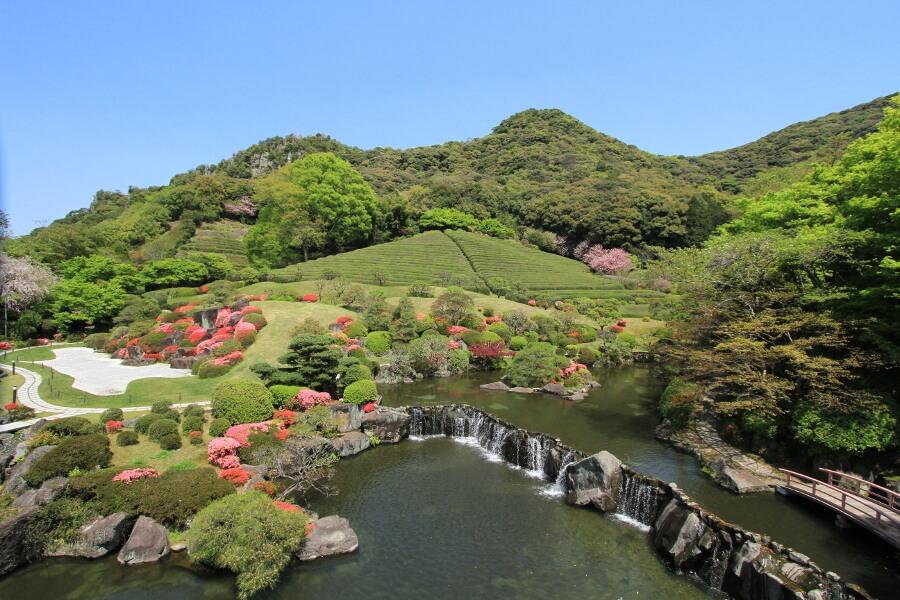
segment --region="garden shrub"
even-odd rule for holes
[[[204,442],[203,438],[202,431],[191,431],[188,436],[190,444],[195,445],[202,445]]]
[[[41,427],[41,431],[48,431],[60,437],[66,437],[86,435],[103,432],[105,427],[100,423],[94,423],[83,417],[73,416],[75,417],[68,417],[49,422]]]
[[[470,346],[474,344],[482,343],[483,333],[476,330],[470,330],[464,332],[459,336],[466,344]]]
[[[377,397],[377,390],[375,382],[367,379],[354,382],[346,387],[343,394],[343,401],[359,405],[375,401]]]
[[[233,381],[219,384],[213,392],[212,407],[213,416],[217,418],[222,417],[228,420],[230,424],[258,422],[271,418],[273,411],[273,396],[266,387],[260,383],[249,381]]]
[[[194,416],[188,416],[183,419],[182,425],[182,432],[186,435],[193,431],[202,431],[203,427],[203,421],[200,417]]]
[[[896,420],[887,405],[879,403],[860,413],[830,413],[814,408],[808,408],[801,411],[794,424],[795,433],[797,440],[818,450],[824,449],[833,452],[844,452],[858,455],[870,450],[884,450],[894,441],[896,433]]]
[[[134,428],[137,433],[146,434],[150,426],[155,422],[164,418],[162,415],[151,413],[137,418]]]
[[[197,369],[197,374],[199,378],[203,379],[219,377],[227,373],[232,369],[233,365],[229,364],[217,364],[211,359],[200,364]]]
[[[157,353],[161,351],[169,334],[161,331],[154,331],[140,337],[140,345],[145,351],[150,352]]]
[[[410,285],[407,291],[407,296],[411,297],[428,298],[433,297],[433,292],[432,287],[424,283],[415,283]]]
[[[192,417],[198,417],[201,421],[201,422],[205,421],[205,417],[206,413],[204,407],[196,404],[191,404],[183,409],[182,414],[183,418]]]
[[[89,471],[99,467],[105,467],[109,465],[112,457],[107,436],[102,434],[87,434],[66,438],[46,454],[39,459],[35,463],[25,476],[26,482],[33,487],[37,487],[44,481],[53,477],[66,476],[74,469]]]
[[[168,413],[172,408],[172,403],[167,401],[158,401],[153,403],[151,407],[151,413],[156,414],[164,415]]]
[[[49,445],[57,445],[63,438],[59,436],[51,431],[44,430],[40,430],[28,440],[27,445],[29,449],[32,449],[40,446]]]
[[[463,373],[469,369],[470,359],[470,352],[462,349],[454,349],[449,352],[449,363],[451,372],[456,373]]]
[[[350,324],[343,332],[350,338],[361,339],[368,335],[368,330],[364,323],[358,321]]]
[[[258,331],[267,325],[267,321],[265,317],[260,313],[248,313],[243,316],[241,320],[245,322],[253,324]]]
[[[148,437],[152,440],[159,442],[163,436],[174,433],[177,434],[178,430],[178,424],[173,420],[166,418],[161,418],[150,425],[147,431]]]
[[[106,469],[85,474],[79,477],[70,479],[66,493],[87,502],[96,509],[96,513],[106,515],[122,511],[133,517],[142,514],[150,517],[171,529],[183,529],[189,519],[200,510],[215,500],[234,493],[234,486],[219,478],[213,468],[201,467],[185,470],[169,470],[158,477],[138,479],[127,485],[112,480],[117,473],[125,470],[120,468]]]
[[[365,347],[376,355],[385,353],[391,348],[391,337],[389,331],[373,331],[366,336],[365,341]]]
[[[504,339],[500,335],[495,332],[491,331],[486,331],[482,333],[481,338],[479,343],[487,343],[504,342]]]
[[[513,336],[510,338],[509,345],[510,349],[517,351],[525,347],[528,343],[528,339],[523,336]]]
[[[341,377],[340,382],[343,387],[346,387],[357,381],[364,380],[369,380],[373,379],[373,375],[371,369],[366,365],[358,363],[347,365],[341,372]]]
[[[308,518],[302,511],[289,511],[278,508],[266,494],[256,491],[226,496],[207,506],[196,515],[186,536],[189,551],[192,558],[212,567],[229,570],[237,575],[238,598],[245,600],[262,589],[274,587],[282,571],[290,562],[294,553],[303,541]]]
[[[119,408],[109,408],[102,412],[99,419],[100,423],[105,423],[109,421],[124,421],[124,412]]]
[[[699,387],[695,384],[679,378],[675,378],[668,385],[661,395],[659,403],[659,410],[662,418],[670,420],[675,428],[679,429],[684,427],[688,424],[693,413],[695,404],[699,398]]]
[[[126,430],[120,432],[116,437],[116,444],[120,447],[124,447],[138,444],[139,442],[138,434],[134,431]]]
[[[292,400],[299,392],[301,388],[298,386],[294,386],[277,384],[271,386],[268,388],[273,398],[273,405],[278,408],[283,408],[290,405]]]
[[[517,353],[511,361],[507,373],[510,381],[514,386],[533,387],[539,387],[545,385],[558,376],[560,368],[567,365],[568,361],[557,354],[554,346],[545,342],[539,342],[528,345]]]
[[[182,441],[181,436],[177,433],[170,433],[162,436],[158,441],[160,447],[164,450],[175,450],[182,447]]]
[[[216,348],[213,352],[213,356],[217,357],[221,357],[232,353],[238,351],[242,350],[241,344],[234,340],[229,340],[224,342]]]
[[[577,360],[578,362],[589,366],[593,364],[598,360],[599,356],[597,352],[591,348],[587,347],[582,347],[578,349]]]
[[[76,498],[60,497],[39,508],[35,518],[31,519],[25,527],[23,554],[27,560],[38,560],[49,550],[63,544],[75,542],[80,532],[81,527],[89,522],[95,515],[90,506]]]
[[[509,342],[512,336],[509,326],[501,322],[493,323],[488,326],[488,331],[498,335],[505,342]]]
[[[221,418],[216,418],[211,421],[209,427],[209,435],[212,437],[222,437],[231,425],[230,421],[228,419],[219,417]]]
[[[110,341],[110,334],[106,333],[94,333],[85,337],[83,341],[84,345],[96,351],[103,350],[108,342]]]

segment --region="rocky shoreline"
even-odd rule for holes
[[[568,400],[577,401],[584,400],[591,389],[601,386],[597,381],[590,381],[580,388],[576,389],[568,389],[564,385],[557,383],[551,383],[539,388],[535,388],[516,386],[510,386],[502,381],[495,382],[479,385],[480,389],[491,391],[502,391],[506,392],[527,394],[544,393],[558,396]]]
[[[569,504],[592,507],[601,512],[624,515],[647,527],[654,549],[674,572],[690,577],[704,586],[712,593],[742,600],[776,600],[792,598],[814,600],[872,600],[871,596],[859,586],[843,581],[836,573],[824,571],[806,556],[769,538],[727,522],[702,508],[676,486],[635,471],[606,451],[587,456],[542,433],[528,432],[469,405],[437,405],[424,407],[408,407],[411,435],[444,435],[454,437],[472,437],[484,448],[498,455],[510,464],[541,473],[545,479],[561,486]]]

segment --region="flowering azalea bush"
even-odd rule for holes
[[[242,361],[243,359],[243,353],[239,351],[235,351],[227,354],[223,356],[213,359],[213,364],[217,366],[232,366]]]
[[[219,476],[224,479],[237,486],[245,484],[250,478],[250,473],[246,470],[240,467],[223,469],[219,474]]]
[[[447,328],[449,335],[460,335],[470,330],[468,328],[460,325],[453,325]]]
[[[249,436],[253,433],[261,432],[268,433],[270,426],[270,422],[266,421],[267,422],[249,423],[234,425],[228,428],[225,433],[226,437],[233,439],[239,442],[240,446],[246,447],[250,447]]]
[[[155,478],[160,476],[159,472],[155,469],[151,468],[137,468],[123,471],[119,473],[112,478],[112,481],[116,482],[120,482],[127,485],[144,478]]]
[[[374,411],[377,407],[376,403],[371,402],[370,403],[366,403],[363,408],[364,413],[370,413]]]
[[[460,344],[458,341],[454,340],[450,340],[448,343],[448,348],[452,350],[458,349],[460,348]]]
[[[123,428],[123,423],[120,421],[114,420],[110,420],[105,423],[107,433],[115,433],[121,431]]]
[[[261,307],[253,306],[249,305],[244,307],[240,310],[240,314],[244,315],[252,313],[262,313]]]
[[[218,437],[211,439],[207,446],[208,461],[212,464],[224,469],[238,467],[240,463],[237,454],[237,450],[241,447],[241,443],[236,439],[229,437]]]
[[[209,289],[210,289],[208,284],[204,284],[204,285],[199,286],[198,291],[203,294],[205,294],[209,293]]]
[[[192,311],[197,305],[192,303],[191,304],[183,305],[175,308],[174,311],[175,313],[182,314]]]
[[[6,351],[8,350],[12,350],[14,346],[13,343],[7,341],[3,341],[1,342],[0,343],[0,350]]]
[[[624,331],[624,327],[623,327],[619,325],[615,325],[611,327],[610,326],[610,330],[616,333],[620,333]]]
[[[50,340],[47,338],[38,338],[37,341],[38,345],[42,346],[46,345],[50,343]]]
[[[309,302],[313,303],[319,301],[319,297],[317,294],[313,293],[307,293],[302,296],[302,301],[305,302]]]
[[[256,483],[253,487],[254,491],[259,491],[271,497],[272,497],[277,493],[277,489],[274,483],[270,481],[263,481]]]
[[[327,392],[320,392],[308,389],[303,389],[292,399],[292,405],[299,406],[302,410],[306,410],[318,405],[328,404],[328,403],[332,402],[332,396]]]
[[[17,409],[19,405],[15,402],[10,402],[3,405],[4,409],[8,411],[12,411]]]
[[[623,328],[627,326],[627,320],[623,319],[619,319],[616,324],[618,326]]]
[[[303,509],[299,506],[295,504],[278,500],[274,500],[273,504],[280,509],[289,512],[303,512]]]
[[[279,409],[274,412],[273,418],[282,422],[284,427],[289,427],[295,423],[297,418],[297,412],[287,409]]]
[[[336,322],[345,328],[351,324],[353,320],[351,316],[344,315],[337,317]]]
[[[527,302],[528,305],[533,307],[537,306],[537,301],[534,299],[529,299]]]

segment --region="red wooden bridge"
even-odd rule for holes
[[[784,469],[779,470],[787,476],[783,490],[806,497],[830,508],[879,536],[896,548],[900,549],[900,494],[894,491],[853,475],[827,469],[819,469],[827,475],[827,482],[810,476]]]

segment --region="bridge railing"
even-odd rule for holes
[[[900,521],[897,510],[883,510],[881,505],[845,489],[811,476],[784,469],[779,469],[786,477],[786,488],[814,498],[825,504],[829,505],[856,521],[874,520],[876,525],[897,525]]]
[[[876,484],[862,478],[858,476],[824,468],[819,470],[827,474],[828,484],[844,489],[843,482],[848,482],[855,494],[866,498],[895,512],[900,513],[900,494],[892,490]]]

